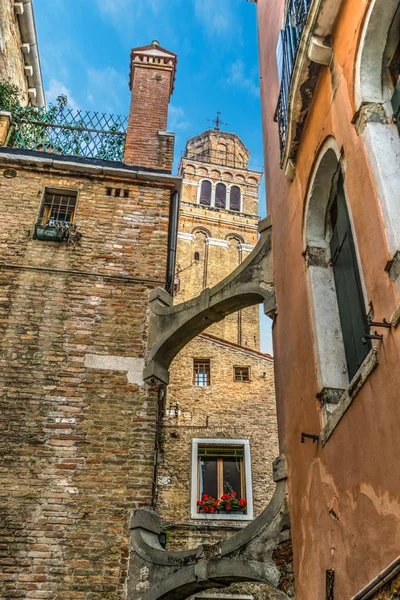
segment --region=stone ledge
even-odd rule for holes
[[[333,433],[336,427],[360,390],[372,372],[378,364],[378,358],[376,350],[372,349],[367,356],[340,399],[337,405],[328,418],[326,423],[321,432],[321,441],[323,445],[325,445]]]

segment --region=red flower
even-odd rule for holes
[[[237,493],[236,492],[232,492],[232,496],[235,497],[237,496]]]
[[[229,504],[226,505],[226,510],[229,511],[231,510],[231,505]]]
[[[216,500],[214,503],[214,507],[217,507],[219,503],[220,502]]]
[[[242,507],[246,506],[247,503],[245,499],[241,498],[239,501],[239,505]]]
[[[199,500],[197,502],[197,506],[202,506],[203,504],[203,502]]]
[[[215,510],[214,506],[211,506],[210,509],[211,512],[215,512]]]
[[[207,494],[203,494],[202,496],[202,500],[206,501],[209,500],[209,496]]]
[[[204,512],[209,512],[210,509],[209,506],[205,505],[207,506],[204,506]]]

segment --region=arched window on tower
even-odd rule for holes
[[[239,187],[237,186],[232,186],[230,190],[230,210],[238,212],[242,211],[241,210],[241,192]]]
[[[200,194],[200,199],[199,201],[201,205],[209,206],[211,205],[211,201],[212,185],[210,181],[206,180],[204,180],[201,185]]]
[[[219,182],[216,186],[215,207],[218,208],[225,208],[226,206],[226,188],[225,184]]]

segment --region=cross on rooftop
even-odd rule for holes
[[[220,125],[225,125],[227,126],[228,124],[223,122],[220,118],[221,111],[217,111],[217,114],[216,119],[210,120],[208,118],[208,121],[215,123],[215,130],[219,131],[220,129]]]

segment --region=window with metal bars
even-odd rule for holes
[[[194,359],[193,364],[193,385],[198,386],[210,386],[210,359]]]
[[[236,493],[237,498],[245,497],[244,454],[244,447],[231,445],[203,446],[199,445],[198,450],[198,499],[200,500],[204,493],[214,498],[219,498],[224,494],[229,494]]]
[[[234,369],[234,381],[245,382],[249,382],[250,380],[250,367],[243,367],[235,366]]]
[[[39,220],[42,225],[71,224],[73,221],[75,213],[77,197],[77,192],[72,190],[45,189],[45,193],[41,208]]]

